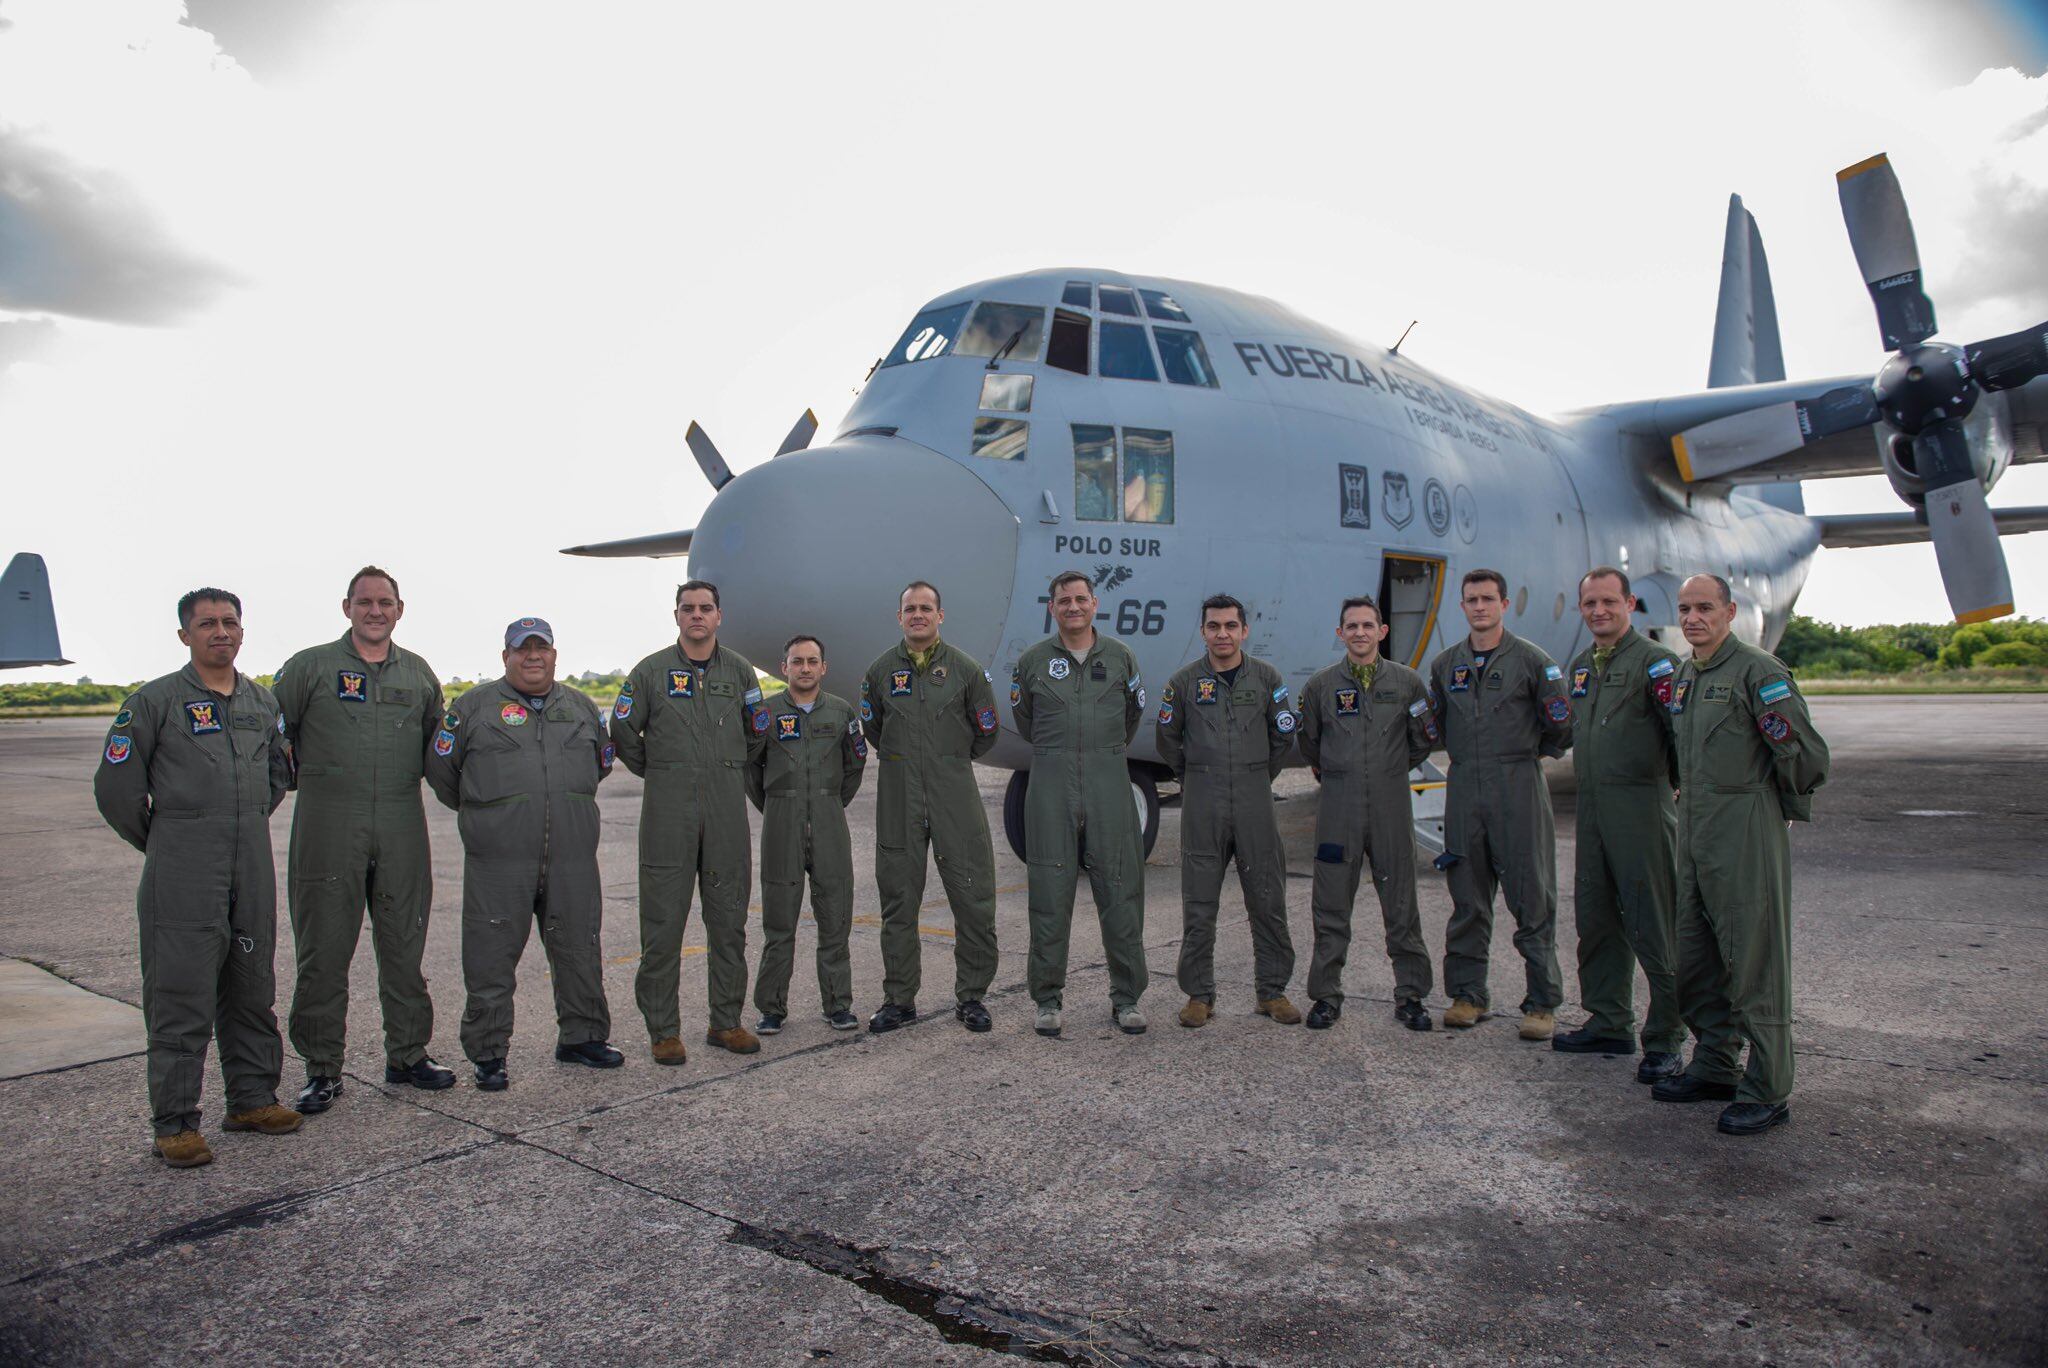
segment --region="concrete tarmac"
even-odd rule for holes
[[[990,1036],[970,1036],[951,1019],[951,919],[935,876],[925,909],[923,1021],[887,1037],[829,1032],[817,1012],[809,919],[800,932],[790,1028],[744,1059],[705,1046],[702,931],[692,918],[682,990],[688,1065],[654,1067],[633,1003],[639,783],[621,769],[603,786],[606,982],[625,1068],[602,1073],[556,1063],[545,961],[536,943],[523,963],[508,1093],[478,1093],[458,1048],[460,853],[452,815],[429,801],[438,878],[427,968],[436,1003],[435,1053],[461,1080],[441,1094],[387,1086],[367,933],[356,958],[345,1095],[293,1136],[220,1135],[219,1073],[210,1067],[204,1106],[214,1165],[172,1173],[151,1157],[143,1064],[85,1036],[63,1065],[27,1071],[1,1028],[0,1106],[0,1362],[115,1363],[232,1356],[266,1362],[987,1363],[1009,1354],[1086,1364],[2043,1363],[2048,1350],[2048,860],[2048,697],[1818,699],[1813,710],[1836,755],[1813,825],[1795,828],[1795,1120],[1756,1140],[1717,1135],[1714,1107],[1653,1104],[1627,1060],[1567,1056],[1517,1039],[1511,1010],[1466,1033],[1398,1028],[1375,903],[1361,903],[1339,1025],[1317,1034],[1253,1016],[1250,942],[1233,879],[1223,895],[1217,1021],[1198,1032],[1177,1028],[1178,812],[1169,808],[1147,875],[1150,1034],[1118,1034],[1085,887],[1075,920],[1065,1038],[1036,1038],[1025,991],[1025,872],[997,837],[1001,958]],[[99,822],[89,790],[105,720],[0,723],[0,952],[122,1005],[140,1003],[133,893],[141,859]],[[854,803],[856,1012],[880,1004],[871,786]],[[1306,969],[1314,783],[1298,770],[1281,779],[1298,1002]],[[1559,768],[1560,959],[1575,993],[1570,778]],[[1519,1001],[1521,973],[1503,908],[1493,945],[1495,1004]],[[1434,957],[1450,907],[1441,876],[1424,871],[1420,897]],[[290,927],[279,927],[280,1021],[293,979]],[[993,822],[1006,775],[982,774]],[[283,1101],[303,1080],[287,1045]],[[272,823],[282,872],[288,809]]]

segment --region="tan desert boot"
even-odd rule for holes
[[[1259,1014],[1267,1016],[1279,1024],[1288,1025],[1300,1024],[1303,1020],[1302,1014],[1286,996],[1282,995],[1267,999],[1260,1000],[1255,1008]]]
[[[1178,1021],[1183,1027],[1198,1028],[1208,1023],[1213,1014],[1211,1005],[1203,1000],[1191,997],[1178,1013]]]
[[[257,1109],[228,1115],[223,1122],[223,1129],[229,1131],[255,1131],[271,1135],[285,1134],[298,1130],[304,1119],[303,1114],[275,1103]]]
[[[1519,1032],[1521,1039],[1532,1041],[1550,1041],[1555,1033],[1556,1019],[1553,1011],[1546,1009],[1539,1009],[1524,1013]]]
[[[1448,1028],[1468,1028],[1474,1026],[1486,1016],[1485,1009],[1467,1000],[1459,998],[1443,1013],[1443,1025]]]
[[[751,1054],[759,1051],[760,1045],[758,1038],[744,1027],[735,1027],[722,1030],[707,1030],[707,1043],[713,1044],[737,1054]]]
[[[687,1057],[687,1052],[684,1044],[678,1037],[670,1036],[654,1042],[651,1048],[652,1058],[657,1065],[672,1066],[685,1064]]]
[[[204,1165],[213,1161],[214,1156],[203,1136],[198,1131],[189,1129],[172,1136],[157,1136],[153,1143],[154,1152],[171,1168],[190,1168]]]

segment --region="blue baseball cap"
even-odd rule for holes
[[[505,632],[505,647],[510,650],[530,638],[538,637],[551,647],[555,645],[555,637],[551,625],[544,619],[536,617],[523,617],[508,625]]]

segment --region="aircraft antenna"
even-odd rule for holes
[[[1419,320],[1412,320],[1399,339],[1390,350],[1390,355],[1397,355],[1406,338]]]

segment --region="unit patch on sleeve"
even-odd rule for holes
[[[126,762],[132,755],[133,742],[130,736],[117,734],[109,737],[105,751],[105,759],[107,763],[117,765]]]
[[[859,704],[860,717],[862,721],[873,721],[873,711],[871,701],[864,697]]]
[[[343,670],[337,674],[337,698],[342,701],[355,702],[367,702],[366,676],[359,672]]]
[[[126,728],[132,723],[133,717],[132,711],[124,708],[116,714],[112,721],[111,726],[116,729]]]
[[[1758,726],[1763,735],[1774,742],[1782,742],[1788,740],[1791,730],[1789,721],[1778,712],[1773,711],[1763,714],[1758,720]]]
[[[764,707],[756,705],[749,712],[751,727],[756,735],[765,735],[769,728],[771,720],[768,710]]]
[[[1163,702],[1158,711],[1156,719],[1157,724],[1163,726],[1171,723],[1174,715],[1174,706],[1169,702]]]
[[[1569,704],[1564,698],[1553,696],[1546,701],[1545,708],[1548,718],[1554,723],[1563,723],[1570,720],[1571,712]]]
[[[1283,710],[1274,716],[1274,725],[1277,731],[1284,735],[1293,733],[1297,726],[1295,715],[1291,711]]]
[[[633,697],[629,688],[620,692],[616,699],[613,710],[614,719],[625,720],[631,718],[633,707]]]
[[[196,735],[221,732],[223,726],[218,715],[217,705],[211,701],[196,701],[185,704],[191,734]]]
[[[982,734],[993,734],[997,729],[998,724],[996,712],[992,707],[982,707],[976,714],[977,727]]]
[[[433,749],[435,754],[444,758],[451,755],[454,747],[454,734],[445,727],[437,731],[433,739]]]

